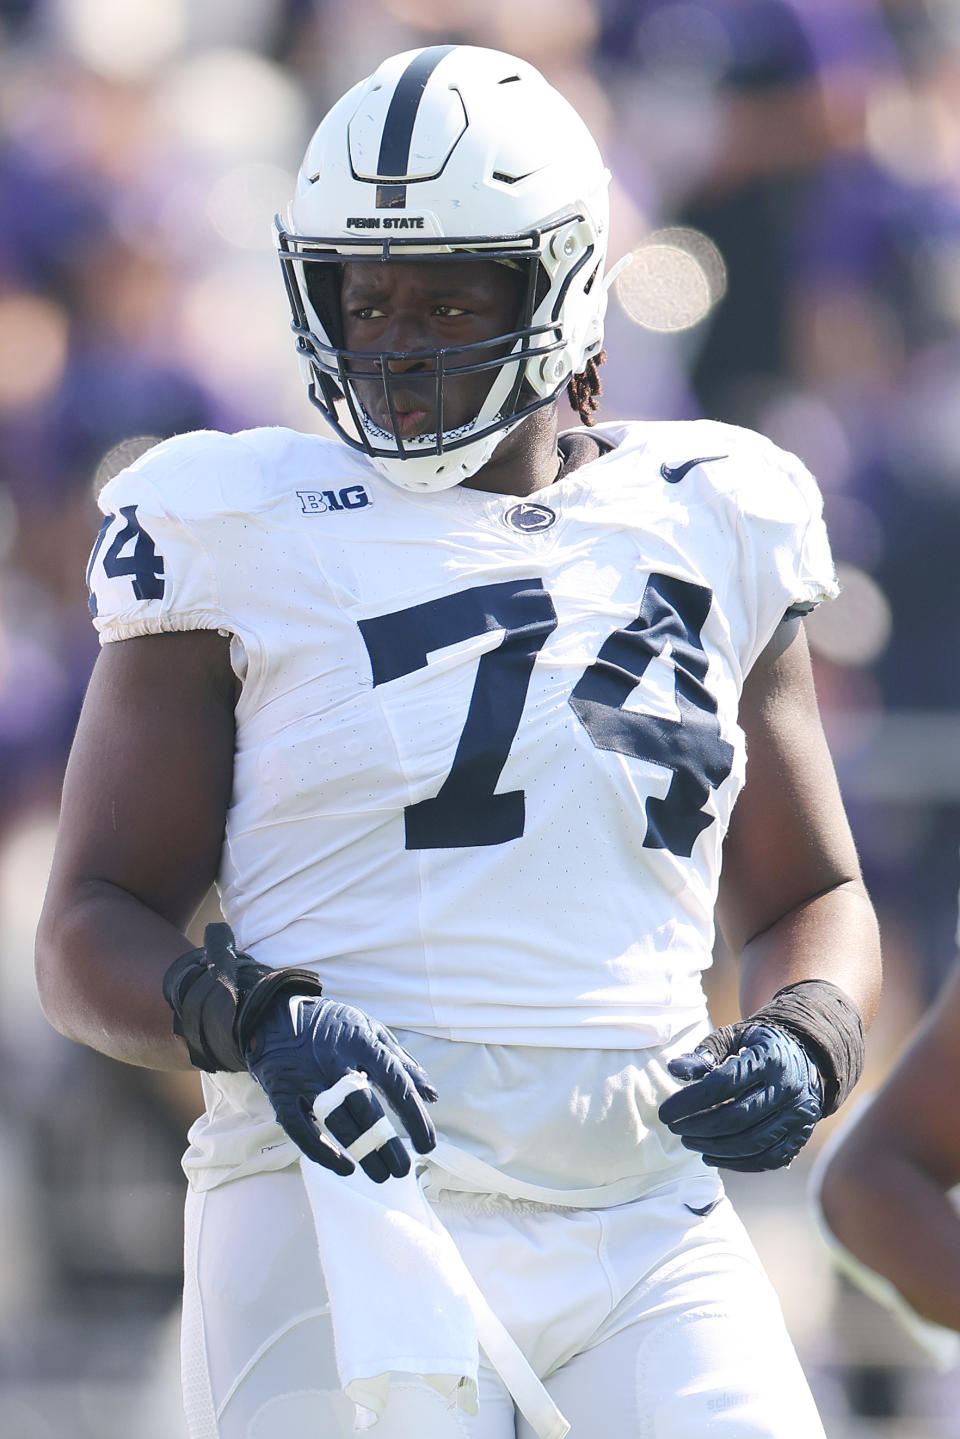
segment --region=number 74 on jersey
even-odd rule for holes
[[[471,587],[385,615],[358,621],[371,662],[375,687],[427,666],[429,653],[493,630],[503,630],[500,644],[482,656],[451,769],[436,795],[404,809],[406,849],[425,849],[496,845],[522,836],[525,822],[525,792],[494,793],[519,725],[536,658],[558,622],[554,604],[541,579],[527,578]],[[667,795],[646,800],[647,830],[643,845],[689,858],[697,836],[713,821],[702,805],[731,772],[735,751],[720,735],[717,701],[705,684],[708,662],[700,635],[713,598],[709,588],[656,572],[648,578],[636,620],[610,634],[574,687],[567,701],[597,748],[645,759],[673,771]],[[679,720],[623,708],[651,662],[670,644]]]

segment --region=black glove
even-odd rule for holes
[[[708,1034],[691,1054],[678,1057],[668,1063],[669,1072],[686,1084],[660,1104],[659,1117],[687,1148],[700,1153],[707,1164],[739,1171],[759,1171],[787,1166],[808,1140],[822,1112],[822,1082],[816,1066],[799,1041],[785,1031],[766,1023],[745,1021]]]
[[[271,1007],[247,1040],[247,1067],[265,1091],[285,1132],[309,1158],[342,1175],[353,1172],[355,1158],[370,1178],[379,1183],[409,1172],[410,1159],[373,1090],[377,1088],[400,1118],[417,1152],[426,1153],[436,1145],[436,1132],[421,1100],[436,1101],[437,1094],[424,1071],[386,1028],[355,1007],[326,999],[295,995]],[[320,1131],[317,1121],[324,1126],[343,1149],[331,1143]]]
[[[322,995],[322,985],[314,972],[290,967],[273,969],[236,950],[233,932],[226,923],[211,923],[205,927],[203,947],[184,953],[169,966],[163,978],[163,994],[174,1013],[173,1032],[185,1040],[192,1065],[207,1072],[242,1072],[246,1067],[246,1036],[278,997],[289,993]]]
[[[208,1072],[241,1072],[247,1067],[271,1100],[279,1122],[304,1154],[340,1174],[352,1173],[355,1159],[376,1183],[409,1172],[409,1158],[370,1086],[379,1089],[401,1119],[417,1151],[424,1154],[436,1145],[436,1132],[420,1100],[436,1101],[437,1095],[423,1070],[387,1029],[356,1008],[322,998],[322,986],[313,971],[291,968],[271,969],[236,949],[230,926],[218,923],[206,926],[203,947],[178,957],[164,975],[163,992],[174,1013],[174,1032],[185,1039],[193,1065]],[[313,1118],[316,1101],[322,1122],[337,1141],[354,1152],[352,1159],[323,1136]]]

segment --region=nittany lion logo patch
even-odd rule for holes
[[[504,523],[515,529],[528,533],[537,533],[548,529],[555,523],[557,516],[554,510],[543,504],[525,501],[511,507],[503,516]]]

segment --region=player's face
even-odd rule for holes
[[[502,357],[512,348],[507,344],[444,357],[442,418],[438,416],[436,351],[494,339],[515,329],[522,299],[523,277],[516,271],[488,260],[428,260],[344,264],[341,294],[345,349],[377,356],[393,351],[394,357],[387,362],[397,429],[402,440],[438,432],[440,418],[445,432],[475,419],[494,379],[494,370],[458,374],[465,366]],[[381,360],[372,358],[368,367],[356,359],[349,363],[362,404],[375,425],[393,431]]]

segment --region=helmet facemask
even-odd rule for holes
[[[281,230],[278,240],[302,363],[308,374],[308,395],[338,435],[350,446],[365,451],[373,461],[405,462],[404,483],[412,488],[437,489],[436,483],[415,484],[409,461],[430,456],[431,476],[446,459],[459,476],[446,481],[454,484],[485,463],[501,440],[531,414],[552,403],[570,377],[562,362],[563,334],[544,303],[553,286],[535,235],[525,249],[489,247],[435,250],[394,241],[371,243],[366,253],[353,251],[348,257],[321,240],[293,237]],[[344,262],[377,265],[386,261],[399,264],[433,259],[499,262],[517,272],[519,297],[514,325],[502,334],[464,344],[412,351],[359,351],[345,348],[340,292]],[[438,420],[433,432],[404,438],[398,418],[396,395],[413,387],[425,394],[425,407]],[[490,376],[481,400],[469,417],[449,426],[444,417],[450,406],[444,389],[470,376]],[[579,269],[590,263],[589,247],[582,255]],[[529,383],[532,370],[538,384]]]

